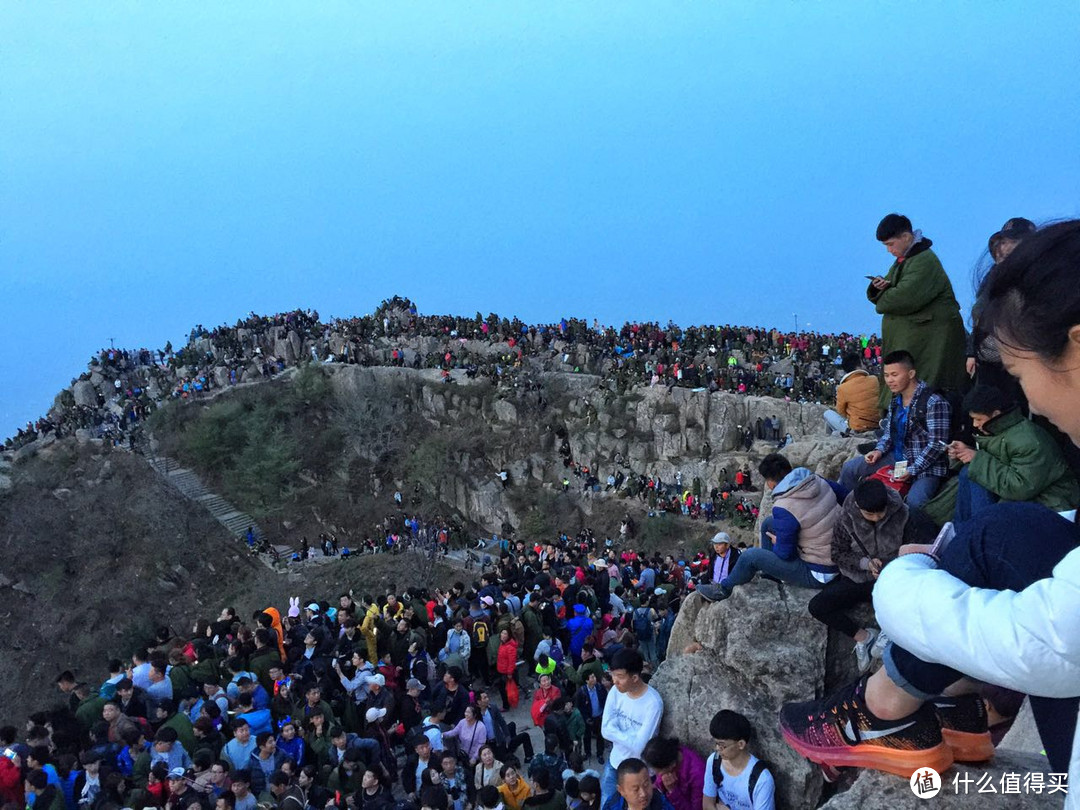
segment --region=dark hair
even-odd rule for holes
[[[496,787],[489,785],[485,785],[479,789],[477,796],[477,802],[480,807],[489,808],[494,808],[500,803],[499,793]]]
[[[637,774],[649,768],[641,759],[634,757],[629,757],[621,762],[616,771],[616,783],[620,785],[624,776]]]
[[[881,242],[894,238],[904,233],[912,232],[912,223],[906,216],[895,213],[890,213],[883,218],[879,223],[876,230],[876,239]]]
[[[228,807],[235,808],[236,800],[235,792],[234,794],[232,790],[227,790],[219,794],[217,798],[225,803]]]
[[[964,396],[962,407],[964,412],[988,415],[996,411],[1004,412],[1010,409],[1014,404],[1008,394],[995,387],[984,385],[978,385]]]
[[[241,768],[231,772],[230,777],[230,781],[235,784],[235,783],[240,782],[247,785],[251,785],[251,773],[249,768]]]
[[[671,738],[653,737],[646,745],[642,752],[642,758],[653,771],[667,769],[677,763],[680,749],[679,739]]]
[[[256,746],[261,749],[266,743],[270,739],[274,737],[273,732],[260,732],[256,737]]]
[[[710,735],[715,739],[738,741],[742,740],[749,741],[753,738],[753,729],[748,719],[743,715],[727,709],[717,712],[710,724]]]
[[[884,483],[876,479],[866,479],[858,484],[854,490],[854,499],[857,506],[866,512],[877,513],[884,512],[888,505],[888,494]]]
[[[644,670],[644,661],[639,651],[632,649],[624,648],[613,654],[610,664],[610,671],[622,670],[632,675],[639,674]]]
[[[546,733],[544,737],[544,746],[546,754],[554,754],[559,748],[560,744],[558,736],[553,733]]]
[[[1067,346],[1069,329],[1080,322],[1080,285],[1076,284],[1076,268],[1080,255],[1080,220],[1071,220],[1046,227],[1025,238],[1007,258],[992,268],[981,285],[974,310],[977,314],[976,332],[985,340],[991,336],[998,342],[1021,351],[1030,351],[1047,360],[1059,359]]]
[[[587,775],[582,777],[579,781],[578,789],[579,793],[586,792],[595,795],[600,794],[600,783],[596,776]]]
[[[269,782],[271,785],[280,787],[287,786],[291,783],[290,775],[279,769],[273,772],[269,778]]]
[[[843,356],[841,367],[845,373],[849,373],[858,369],[861,368],[861,357],[856,353],[848,353]]]
[[[883,359],[883,365],[901,364],[913,370],[917,367],[914,357],[910,352],[901,349],[888,353]]]
[[[48,778],[46,774],[43,770],[35,770],[26,775],[25,781],[31,785],[36,791],[45,789],[48,783]]]
[[[773,453],[766,456],[761,462],[758,467],[758,471],[765,480],[779,482],[792,471],[792,466],[789,460],[781,454]]]
[[[538,788],[545,793],[549,792],[553,789],[555,780],[552,771],[547,768],[540,768],[533,777],[534,786]]]

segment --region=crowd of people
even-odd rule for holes
[[[151,644],[124,660],[112,658],[98,680],[63,671],[55,681],[65,700],[50,710],[32,713],[24,725],[0,728],[0,804],[4,809],[34,806],[41,810],[103,810],[116,807],[251,810],[264,803],[288,810],[388,810],[392,808],[546,810],[698,810],[704,806],[773,808],[774,777],[751,753],[753,730],[744,716],[720,706],[709,728],[718,745],[708,762],[678,740],[657,738],[664,702],[647,681],[665,656],[679,603],[723,561],[730,539],[718,535],[715,554],[688,562],[609,545],[585,533],[544,544],[504,543],[497,567],[467,585],[362,595],[349,592],[330,600],[293,597],[283,612],[272,606],[246,617],[230,606],[179,634],[163,627]],[[528,707],[529,724],[506,719],[519,705]]]
[[[851,638],[861,677],[832,696],[783,706],[780,727],[788,743],[834,778],[843,767],[871,767],[906,777],[922,767],[945,771],[955,762],[985,762],[1008,729],[1026,696],[1030,702],[1056,789],[1064,790],[1068,774],[1078,774],[1076,737],[1080,687],[1077,675],[1076,516],[1080,500],[1075,447],[1080,435],[1073,396],[1080,353],[1080,309],[1073,280],[1080,257],[1080,222],[1067,222],[1040,229],[1027,220],[1012,220],[989,240],[994,265],[979,287],[970,362],[965,362],[955,299],[947,277],[926,241],[904,216],[885,216],[876,234],[896,260],[885,276],[872,277],[867,296],[884,316],[883,391],[847,357],[837,411],[825,415],[831,429],[869,440],[833,482],[772,453],[758,467],[774,506],[762,525],[761,546],[731,553],[716,577],[697,590],[708,601],[725,601],[758,573],[816,592],[808,611],[827,626]],[[873,603],[880,628],[857,618],[856,607]]]
[[[842,356],[855,352],[870,369],[880,364],[882,345],[876,336],[798,332],[742,326],[698,326],[682,328],[670,323],[626,323],[619,329],[572,318],[538,326],[500,317],[421,316],[410,300],[396,297],[383,302],[373,315],[321,322],[318,312],[301,310],[269,316],[250,315],[231,326],[192,328],[186,345],[175,350],[170,343],[158,350],[103,349],[91,359],[87,372],[74,382],[94,381],[96,402],[77,401],[70,390],[62,394],[59,405],[6,440],[8,449],[16,449],[43,435],[70,435],[80,428],[120,445],[153,409],[169,399],[198,399],[214,389],[275,376],[289,366],[311,361],[442,369],[445,379],[454,368],[505,385],[520,385],[536,370],[571,370],[601,375],[624,390],[636,384],[682,386],[832,403]]]
[[[711,554],[689,561],[643,556],[588,539],[506,548],[497,568],[469,587],[323,602],[293,603],[284,619],[272,608],[256,613],[251,627],[231,610],[132,658],[130,675],[118,659],[98,691],[65,672],[57,683],[73,697],[65,709],[31,717],[26,729],[3,728],[5,753],[0,765],[5,801],[43,800],[54,810],[99,803],[234,808],[272,797],[280,807],[381,806],[400,801],[423,808],[654,810],[773,806],[774,775],[747,752],[754,730],[729,707],[718,707],[710,728],[717,749],[708,762],[676,740],[656,740],[664,702],[647,681],[665,656],[675,613],[691,589],[708,601],[724,602],[759,575],[814,591],[809,613],[849,638],[861,676],[832,695],[781,707],[783,739],[832,779],[845,767],[874,768],[909,778],[919,767],[946,771],[956,762],[986,762],[1027,697],[1045,750],[1049,774],[1029,774],[1028,785],[1066,793],[1068,776],[1080,774],[1077,714],[1080,703],[1080,550],[1076,520],[1080,497],[1073,446],[1080,441],[1080,299],[1074,273],[1080,261],[1080,220],[1039,227],[1014,218],[989,240],[994,265],[980,283],[968,343],[952,288],[928,241],[903,215],[889,214],[876,235],[895,260],[885,275],[871,277],[866,296],[883,317],[882,387],[859,355],[839,348],[842,396],[826,421],[831,429],[866,441],[833,482],[772,452],[756,469],[773,500],[757,547],[739,549],[720,531]],[[524,699],[543,738],[543,752],[502,714]],[[380,324],[387,337],[418,322],[412,314]],[[561,341],[586,328],[567,321],[554,327]],[[872,603],[877,621],[868,623],[855,608]]]

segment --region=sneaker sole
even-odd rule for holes
[[[908,751],[865,746],[838,748],[820,748],[808,745],[782,726],[782,734],[788,745],[805,758],[819,765],[827,765],[833,768],[854,767],[874,769],[909,779],[916,770],[923,767],[930,767],[942,774],[954,764],[954,757],[951,748],[943,742],[933,748]]]
[[[969,763],[981,763],[994,758],[995,750],[989,731],[981,733],[962,732],[942,728],[942,736],[945,743],[952,751],[954,760],[958,762]]]

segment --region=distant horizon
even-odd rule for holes
[[[393,294],[410,294],[423,312],[497,313],[539,324],[573,316],[617,326],[626,321],[748,324],[806,331],[879,333],[881,323],[865,297],[866,275],[884,273],[892,261],[873,235],[882,215],[902,212],[934,242],[967,322],[975,270],[985,259],[987,238],[1012,216],[1046,221],[1080,216],[1080,82],[1080,2],[1049,0],[1034,9],[1018,4],[759,0],[660,7],[640,0],[539,6],[522,2],[414,3],[384,6],[240,0],[227,4],[144,4],[99,0],[91,4],[0,4],[0,295],[7,306],[0,324],[0,434],[9,435],[42,414],[99,349],[179,346],[194,325],[232,324],[247,313],[315,309],[326,317],[367,313]]]

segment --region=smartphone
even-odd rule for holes
[[[949,447],[949,443],[937,439],[934,443],[935,448],[942,450],[947,450]]]
[[[868,275],[864,277],[865,278],[872,281],[875,280],[876,276]]]

